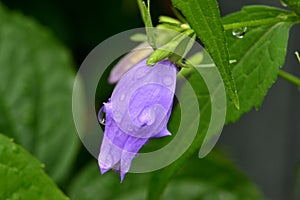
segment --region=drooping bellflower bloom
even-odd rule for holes
[[[98,159],[99,166],[102,174],[113,168],[120,172],[122,182],[125,175],[129,170],[132,161],[142,147],[150,138],[167,136],[172,134],[167,129],[167,125],[171,112],[175,90],[176,78],[177,69],[174,64],[166,60],[161,61],[150,67],[146,65],[146,59],[137,64],[124,74],[113,91],[112,95],[108,102],[104,104],[104,109],[106,119],[104,135]]]

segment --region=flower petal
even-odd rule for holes
[[[167,114],[172,107],[173,97],[175,92],[176,76],[177,71],[175,66],[168,61],[161,61],[152,67],[146,66],[146,59],[134,67],[123,76],[114,90],[111,98],[112,104],[112,111],[114,120],[117,122],[119,127],[125,132],[133,136],[148,138],[157,134],[163,127],[159,126],[161,121],[168,118]],[[140,131],[135,131],[141,129]]]

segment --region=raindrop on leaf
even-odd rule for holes
[[[241,27],[236,29],[235,28],[232,32],[232,35],[240,39],[244,37],[246,33],[247,29],[247,27]]]

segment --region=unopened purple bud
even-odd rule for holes
[[[127,71],[138,63],[140,62],[150,55],[153,51],[152,47],[146,42],[140,44],[136,47],[130,52],[121,59],[113,68],[110,73],[108,81],[110,84],[118,82],[121,78]]]

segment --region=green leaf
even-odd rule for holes
[[[42,164],[20,146],[13,143],[12,140],[1,134],[0,135],[0,175],[1,179],[0,184],[0,199],[27,199],[33,200],[37,199],[42,200],[67,200],[68,198],[61,192],[50,178],[44,173]]]
[[[281,0],[279,1],[283,2],[296,13],[297,13],[298,16],[300,16],[300,1],[298,0]]]
[[[254,184],[244,175],[235,168],[232,162],[228,161],[224,156],[218,153],[212,153],[204,159],[199,160],[195,154],[193,159],[185,163],[185,164],[179,171],[178,175],[171,181],[161,199],[169,200],[184,199],[219,199],[221,195],[223,200],[237,200],[241,199],[246,200],[259,200],[264,199]],[[72,182],[72,184],[69,189],[69,194],[73,200],[90,200],[96,197],[101,197],[101,200],[136,200],[145,199],[147,191],[147,183],[150,174],[127,174],[123,183],[119,183],[119,178],[115,173],[111,172],[101,176],[96,162],[93,162],[80,173]]]
[[[197,35],[202,41],[204,44],[206,49],[210,54],[215,63],[219,70],[222,76],[228,95],[236,107],[239,108],[239,101],[234,80],[232,74],[231,70],[229,67],[229,57],[226,42],[226,40],[223,28],[217,3],[215,0],[191,0],[187,1],[183,0],[172,0],[174,6],[181,10],[190,25],[195,31]]]
[[[31,19],[27,18],[20,14],[8,11],[0,5],[0,104],[0,131],[8,134],[46,165],[46,170],[56,181],[61,182],[67,176],[77,151],[79,145],[72,116],[72,88],[74,77],[74,73],[71,68],[73,64],[68,51],[56,41],[50,33]]]
[[[228,44],[229,48],[230,58],[235,60],[238,62],[232,64],[233,71],[233,75],[235,79],[239,96],[240,104],[240,110],[236,110],[231,102],[228,102],[226,122],[237,121],[242,114],[249,111],[254,107],[259,108],[268,90],[276,80],[279,67],[283,65],[285,58],[288,35],[292,23],[288,22],[281,22],[269,25],[254,27],[249,27],[245,35],[242,39],[238,39],[232,35],[232,31],[227,31]],[[224,18],[223,22],[227,24],[234,23],[237,19],[247,21],[253,16],[259,15],[260,18],[274,16],[278,16],[279,9],[275,9],[268,7],[259,7],[246,7],[241,11],[230,15]]]

